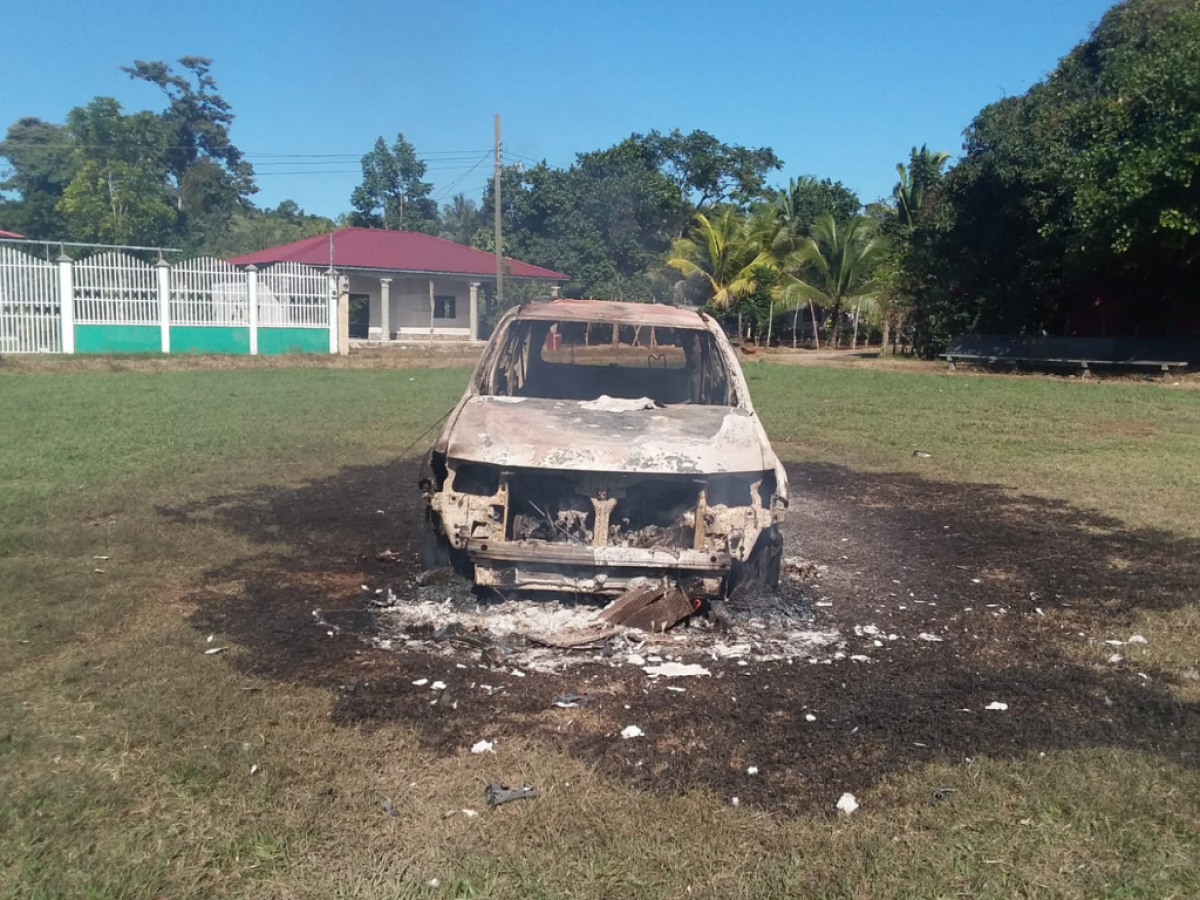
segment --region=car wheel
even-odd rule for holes
[[[777,526],[773,526],[762,532],[748,559],[743,563],[734,567],[732,588],[748,584],[759,584],[774,590],[780,585],[783,545],[782,535]]]
[[[465,551],[453,548],[442,528],[440,518],[435,513],[427,511],[426,519],[422,532],[419,557],[423,569],[427,570],[450,566],[462,577],[470,579],[473,573]]]

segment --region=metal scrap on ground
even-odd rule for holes
[[[536,789],[527,784],[523,784],[519,788],[511,789],[497,782],[492,782],[485,789],[485,798],[489,807],[494,807],[518,800],[535,798],[539,795]]]

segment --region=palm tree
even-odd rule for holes
[[[944,151],[930,152],[925,144],[919,150],[913,146],[910,155],[910,161],[907,167],[902,163],[896,165],[896,169],[899,176],[899,182],[895,187],[893,192],[897,206],[897,212],[903,225],[909,228],[914,227],[918,214],[925,204],[932,189],[943,177],[943,167],[950,158],[950,154]]]
[[[753,271],[760,266],[774,267],[776,261],[770,250],[763,247],[764,235],[755,219],[745,220],[733,209],[725,209],[712,218],[702,213],[696,213],[689,235],[674,241],[666,264],[687,277],[702,281],[709,289],[711,305],[722,310],[737,310],[739,341],[742,335],[742,312],[739,301],[759,288]]]
[[[445,238],[469,247],[480,224],[480,213],[474,202],[463,194],[458,194],[443,208],[441,237]]]
[[[842,310],[849,306],[855,306],[857,320],[863,305],[873,299],[877,285],[874,279],[875,268],[887,252],[887,243],[878,233],[873,222],[865,217],[853,217],[839,224],[830,213],[824,213],[814,222],[809,236],[801,239],[794,256],[800,264],[794,292],[828,309],[832,318],[832,344],[838,347]]]

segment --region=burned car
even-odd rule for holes
[[[529,303],[509,311],[498,324],[466,390],[428,456],[421,484],[426,503],[425,565],[453,565],[477,584],[501,589],[569,591],[613,596],[648,580],[678,586],[692,599],[721,597],[744,579],[778,584],[782,540],[779,529],[787,503],[787,478],[755,413],[740,366],[725,334],[713,319],[694,310],[660,305],[590,300],[560,299]]]

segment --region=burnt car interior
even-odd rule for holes
[[[621,325],[608,322],[555,322],[538,319],[517,319],[511,324],[494,365],[482,374],[478,389],[484,395],[587,401],[606,396],[625,399],[648,398],[663,406],[687,404],[735,406],[739,401],[714,335],[705,330],[673,327]]]

